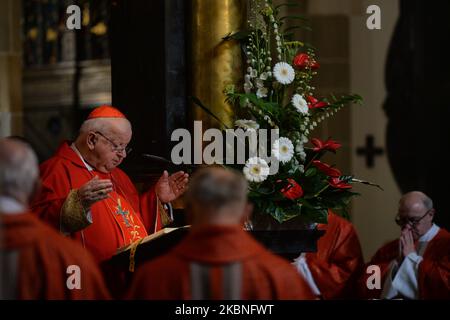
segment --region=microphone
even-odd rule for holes
[[[202,165],[186,164],[176,164],[169,160],[163,157],[149,154],[142,154],[143,157],[153,161],[162,163],[166,164],[170,166],[180,166],[185,167],[191,169],[195,169],[201,166]]]

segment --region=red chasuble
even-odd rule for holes
[[[153,189],[140,195],[131,181],[125,173],[117,167],[111,173],[103,173],[95,170],[89,171],[81,159],[66,142],[60,146],[55,155],[40,165],[42,185],[42,190],[33,202],[31,208],[34,213],[60,231],[60,215],[61,209],[70,191],[79,188],[97,175],[100,179],[110,179],[113,184],[113,190],[110,194],[110,198],[95,203],[91,208],[92,219],[93,223],[86,228],[71,235],[75,239],[79,241],[84,247],[90,250],[98,262],[109,259],[119,248],[136,241],[162,228],[161,218],[158,212],[156,195]]]
[[[217,226],[210,225],[194,228],[182,242],[165,255],[147,263],[138,268],[131,287],[126,298],[131,299],[277,299],[311,299],[315,298],[308,285],[288,262],[270,252],[262,246],[239,226]]]
[[[450,233],[444,229],[441,228],[435,237],[428,243],[419,266],[418,275],[418,287],[419,299],[450,299]],[[367,265],[376,265],[380,267],[381,275],[381,289],[368,289],[366,284],[368,279],[372,274],[363,274],[359,283],[360,294],[362,298],[369,299],[379,299],[381,295],[384,283],[386,279],[391,261],[397,259],[399,255],[399,244],[398,239],[388,243],[379,249],[371,260]]]
[[[361,274],[364,263],[361,247],[358,237],[351,223],[335,214],[330,212],[328,216],[328,224],[318,224],[318,230],[325,230],[325,235],[318,240],[318,249],[316,253],[306,253],[306,259],[307,263],[316,284],[324,299],[335,299],[354,298],[356,295],[356,281]]]
[[[10,270],[9,277],[14,278],[14,298],[21,299],[109,299],[110,297],[96,263],[89,253],[76,243],[64,237],[29,213],[4,215],[0,213],[0,233],[1,237],[0,246],[1,251],[15,254],[13,265],[15,265],[14,269]],[[69,277],[76,273],[68,270],[68,266],[78,266],[80,271],[80,287],[69,289],[66,282],[71,283]]]

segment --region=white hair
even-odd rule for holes
[[[92,131],[99,131],[103,133],[106,133],[110,131],[111,127],[111,120],[122,119],[129,127],[131,131],[131,124],[128,119],[122,118],[95,118],[93,119],[89,119],[84,121],[81,126],[79,132],[80,134],[84,134],[88,133]]]
[[[10,139],[0,139],[0,195],[8,196],[16,198],[25,197],[29,199],[34,191],[39,175],[38,161],[36,156],[32,149],[26,144],[22,142]]]

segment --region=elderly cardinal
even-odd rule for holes
[[[99,262],[109,259],[119,248],[137,241],[161,228],[170,221],[170,203],[182,194],[188,181],[188,175],[181,171],[169,176],[165,170],[154,187],[140,195],[127,175],[118,167],[127,155],[129,143],[132,137],[132,128],[130,123],[119,110],[110,106],[102,106],[93,110],[81,126],[78,137],[72,142],[65,142],[60,146],[55,155],[40,165],[42,185],[41,191],[34,201],[31,208],[38,216],[62,232],[78,241],[93,254]]]

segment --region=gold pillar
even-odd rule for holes
[[[243,79],[243,65],[240,46],[236,41],[223,41],[222,38],[232,32],[240,30],[245,26],[246,18],[246,6],[247,0],[191,0],[190,35],[190,55],[189,62],[190,70],[189,87],[189,94],[196,97],[226,124],[232,126],[233,111],[231,106],[225,102],[224,88],[228,84],[237,84]],[[212,127],[218,127],[218,123],[197,106],[191,104],[191,120],[203,120],[203,130]]]

